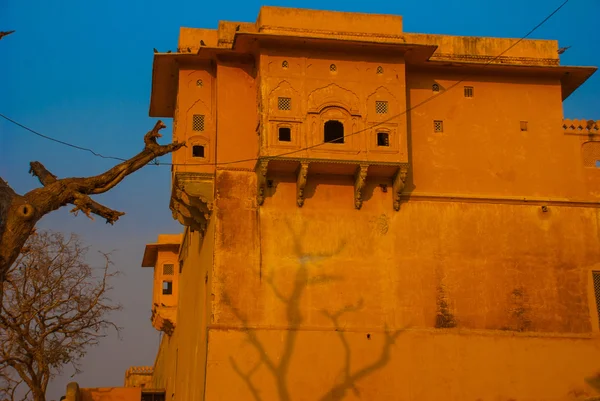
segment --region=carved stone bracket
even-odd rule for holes
[[[301,162],[301,163],[298,169],[297,176],[297,206],[302,207],[304,203],[304,191],[307,181],[308,170],[309,162]]]
[[[356,209],[361,209],[363,201],[362,196],[362,191],[365,186],[368,168],[368,164],[361,164],[357,169],[355,176],[354,193],[354,201]]]
[[[213,209],[214,187],[214,174],[190,173],[177,173],[174,179],[170,207],[173,214],[173,218],[179,221],[182,225],[187,226],[194,231],[205,232]]]
[[[408,167],[400,167],[397,172],[393,180],[393,204],[394,210],[399,211],[400,207],[400,198],[402,193],[405,186],[408,171]]]
[[[267,173],[269,160],[260,160],[258,164],[257,179],[257,199],[258,205],[262,205],[264,201],[266,192],[267,180]]]

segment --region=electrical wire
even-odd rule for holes
[[[469,78],[468,76],[456,82],[443,91],[431,96],[416,104],[409,107],[403,111],[396,114],[382,121],[376,123],[368,127],[346,135],[345,134],[344,138],[360,134],[397,118],[443,95],[457,86]],[[96,152],[92,149],[68,143],[40,133],[0,113],[0,117],[36,135],[51,141],[80,150],[87,151],[98,157],[106,159],[112,159],[120,161],[125,161],[128,159],[112,156],[106,156]],[[487,66],[509,51],[532,34],[544,24],[571,0],[566,0],[555,9],[525,35],[519,39],[505,50],[484,64],[482,68]],[[171,163],[161,162],[156,159],[148,164],[174,166],[179,165],[194,166],[192,165],[211,166],[228,165],[249,162],[259,160],[257,157],[224,162],[206,163]],[[275,158],[287,156],[315,148],[323,145],[327,143],[333,143],[339,139],[334,139],[299,149],[268,157]]]

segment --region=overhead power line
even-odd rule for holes
[[[469,78],[469,75],[453,84],[443,91],[431,96],[416,104],[409,107],[403,111],[396,114],[384,120],[374,124],[368,127],[344,136],[347,137],[353,136],[365,132],[399,117],[443,95],[457,86]],[[124,161],[127,159],[113,156],[106,156],[96,152],[92,149],[72,144],[40,133],[0,113],[0,117],[36,135],[51,141],[70,147],[92,153],[94,156],[106,159],[112,159],[120,161]],[[531,35],[567,4],[571,0],[565,0],[539,23],[523,36],[502,52],[484,64],[483,67],[487,66],[509,51]],[[155,161],[154,164],[159,165],[196,165],[209,166],[228,165],[254,161],[258,161],[257,157],[254,158],[240,159],[232,161],[209,163],[166,163]],[[333,143],[339,139],[335,139],[299,149],[279,154],[271,157],[282,157],[287,156],[315,148],[323,145],[327,143]]]

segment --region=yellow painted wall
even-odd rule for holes
[[[591,308],[588,287],[591,268],[599,262],[597,209],[551,205],[545,214],[538,205],[518,205],[499,201],[487,203],[406,201],[399,212],[390,211],[390,196],[373,183],[366,192],[370,194],[361,211],[352,208],[352,185],[331,179],[309,179],[310,195],[302,209],[295,207],[295,185],[277,181],[275,190],[258,211],[242,201],[255,190],[251,173],[224,171],[217,175],[217,188],[225,188],[217,200],[218,214],[214,275],[214,318],[210,333],[206,400],[252,399],[252,391],[259,390],[262,399],[314,399],[344,381],[344,360],[351,354],[350,373],[359,375],[356,382],[362,396],[371,399],[450,400],[506,398],[571,400],[572,391],[593,391],[583,380],[600,370],[600,340],[592,331],[591,319],[599,318]],[[383,330],[402,330],[388,354],[384,354]],[[276,375],[292,395],[278,394]],[[456,328],[438,329],[434,326],[454,323]],[[377,361],[376,368],[356,374]],[[289,360],[289,365],[279,369],[282,360]],[[358,399],[348,390],[346,399]],[[347,332],[343,341],[337,328]],[[255,242],[260,234],[260,248]]]
[[[180,149],[174,158],[190,164],[173,168],[177,172],[215,172],[215,201],[203,242],[198,233],[188,234],[181,253],[184,264],[179,286],[177,326],[173,335],[163,337],[155,365],[153,386],[167,389],[167,398],[186,400],[451,400],[576,400],[596,393],[584,380],[600,371],[600,338],[590,274],[600,266],[598,190],[600,169],[584,168],[581,148],[585,138],[564,134],[560,82],[547,78],[478,73],[448,90],[463,77],[427,65],[407,66],[401,57],[370,52],[350,57],[335,51],[278,48],[276,40],[263,40],[264,50],[253,62],[248,55],[220,54],[211,67],[185,66],[180,70],[176,138],[200,141],[188,128],[193,110],[200,108],[213,117],[203,138],[213,146],[204,167],[189,159],[188,148]],[[352,131],[368,126],[372,95],[385,88],[387,99],[395,98],[390,124],[398,124],[397,152],[385,155],[367,151],[374,132],[370,129],[348,141],[343,153],[333,143],[320,150],[300,152],[300,156],[377,161],[406,160],[411,164],[400,212],[393,211],[392,179],[368,177],[361,210],[355,210],[353,177],[308,174],[304,207],[296,207],[296,175],[279,172],[268,177],[272,182],[263,205],[257,206],[256,158],[317,143],[322,132],[306,115],[314,92],[336,95],[342,107],[355,107]],[[415,43],[440,43],[439,54],[496,55],[513,41],[407,34]],[[507,56],[556,61],[555,41],[530,41]],[[272,141],[279,120],[296,123],[298,142],[283,146]],[[290,96],[297,108],[281,114],[274,99],[279,96]],[[276,15],[294,15],[298,10],[265,10],[257,27]],[[218,41],[233,37],[236,24],[222,23]],[[317,20],[307,25],[307,36],[324,27]],[[463,86],[473,86],[474,98],[464,98]],[[433,133],[434,120],[443,121],[443,133]],[[441,92],[429,102],[433,84],[439,84]],[[211,83],[200,88],[194,85],[199,77]],[[280,24],[272,31],[300,29]],[[346,15],[331,25],[348,23]],[[329,67],[333,62],[339,67],[333,75]],[[387,72],[377,78],[376,66]],[[527,121],[527,131],[521,131],[521,121]]]

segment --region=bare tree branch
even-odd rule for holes
[[[132,158],[126,160],[103,173],[92,177],[76,177],[60,179],[49,171],[42,163],[35,161],[30,163],[30,173],[37,178],[43,186],[32,190],[24,195],[17,194],[6,181],[0,178],[0,283],[4,280],[9,269],[16,260],[27,239],[32,233],[36,224],[43,216],[68,204],[74,204],[73,213],[81,211],[91,218],[93,214],[104,218],[108,224],[112,224],[120,218],[124,213],[110,209],[91,199],[89,195],[100,194],[106,192],[118,185],[125,177],[143,167],[156,158],[175,151],[186,144],[177,142],[166,145],[159,145],[156,139],[161,137],[160,130],[166,126],[159,120],[152,129],[144,137],[144,149]]]
[[[85,261],[86,249],[75,235],[65,238],[62,234],[53,232],[42,232],[30,237],[26,245],[27,251],[20,254],[13,269],[8,272],[6,279],[2,284],[4,291],[4,301],[0,306],[0,384],[4,381],[11,391],[22,382],[29,388],[35,401],[45,400],[45,392],[51,378],[69,365],[76,373],[80,371],[79,361],[85,354],[89,346],[97,345],[110,329],[121,330],[107,318],[110,313],[121,308],[107,297],[111,288],[108,281],[118,273],[110,271],[111,262],[108,254],[104,254],[106,264],[97,275]]]
[[[15,32],[15,30],[10,30],[12,31],[0,31],[0,39],[2,39],[2,38]]]

